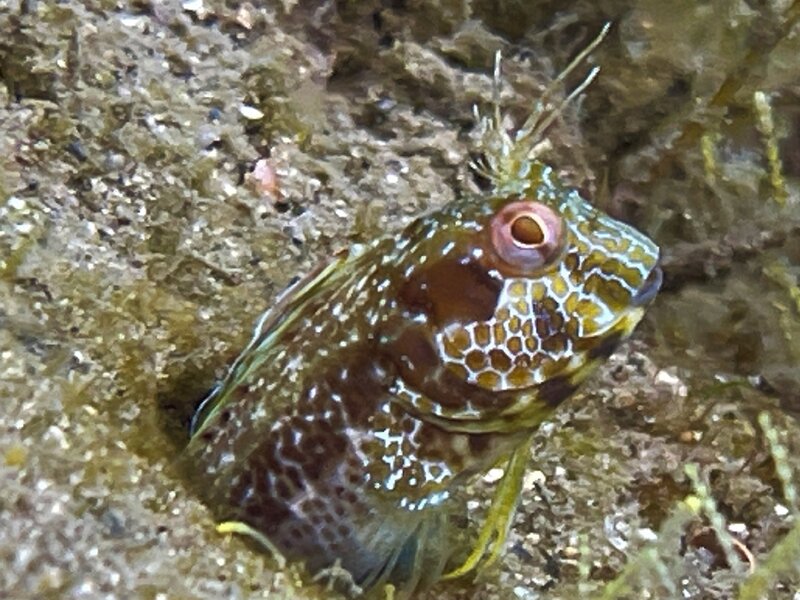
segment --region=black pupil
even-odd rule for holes
[[[510,228],[511,234],[514,240],[521,244],[532,246],[543,243],[545,237],[541,226],[537,220],[529,216],[521,216],[513,221]]]

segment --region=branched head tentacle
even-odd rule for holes
[[[512,136],[503,125],[503,116],[500,104],[500,92],[502,83],[501,66],[502,58],[500,50],[495,56],[492,91],[492,116],[481,115],[478,107],[474,109],[480,143],[485,152],[483,157],[473,162],[471,166],[477,174],[493,182],[496,188],[501,188],[509,181],[523,179],[531,163],[550,147],[550,142],[543,137],[547,129],[562,113],[566,106],[583,93],[599,73],[599,67],[593,67],[579,84],[566,97],[554,103],[552,99],[567,77],[581,65],[603,40],[609,31],[611,24],[607,22],[599,33],[559,74],[546,88],[523,125]]]

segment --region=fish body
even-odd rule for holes
[[[418,577],[421,560],[440,573],[447,557],[441,546],[444,506],[455,487],[494,464],[523,441],[633,329],[658,286],[658,248],[642,234],[596,210],[575,191],[561,185],[550,168],[533,162],[521,189],[459,200],[410,224],[398,237],[386,238],[337,258],[294,286],[260,324],[253,339],[217,391],[187,450],[202,479],[207,499],[225,519],[243,522],[266,536],[287,558],[303,560],[313,572],[338,562],[366,587],[387,579],[406,584]]]
[[[405,591],[438,579],[450,555],[445,537],[451,496],[461,485],[522,447],[536,428],[634,328],[660,285],[657,245],[641,233],[601,212],[560,181],[552,169],[531,157],[529,131],[514,139],[500,135],[502,150],[489,156],[493,190],[460,199],[414,221],[402,232],[333,258],[290,289],[260,321],[253,338],[201,411],[185,454],[207,501],[221,519],[246,524],[288,559],[303,561],[312,573],[340,564],[364,590],[389,581]]]

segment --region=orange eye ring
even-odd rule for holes
[[[541,203],[530,201],[517,201],[504,206],[493,218],[490,226],[492,246],[496,255],[504,265],[516,274],[530,273],[551,264],[560,254],[564,247],[565,231],[562,218],[552,209]]]

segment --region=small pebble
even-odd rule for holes
[[[264,117],[264,113],[258,109],[252,106],[242,104],[239,108],[239,112],[245,119],[252,120],[259,120]]]

